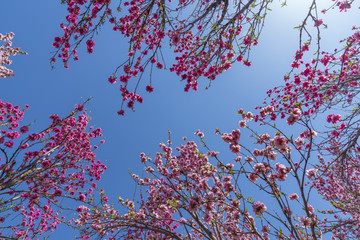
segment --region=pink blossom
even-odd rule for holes
[[[253,208],[253,210],[256,215],[262,215],[267,209],[267,208],[264,203],[263,203],[259,201],[258,201],[252,206]]]
[[[80,194],[78,198],[79,198],[80,201],[85,201],[85,195],[84,194]]]
[[[198,129],[194,134],[200,137],[201,138],[205,137],[204,136],[204,133],[202,132]]]
[[[242,120],[243,121],[239,121],[239,127],[241,128],[245,128],[246,126],[246,121]]]
[[[250,173],[248,177],[249,180],[254,183],[258,180],[259,176],[258,175],[254,173]]]
[[[310,213],[313,213],[314,211],[314,207],[313,209],[312,205],[308,204],[307,207]]]
[[[239,154],[241,150],[241,148],[239,144],[234,145],[236,144],[230,144],[230,147],[229,145],[231,152],[233,152],[235,154]]]
[[[146,91],[150,93],[153,92],[154,88],[152,86],[148,85],[147,87],[146,85]]]
[[[23,133],[27,133],[29,131],[29,127],[25,125],[26,126],[22,126],[20,129],[20,132]]]
[[[315,20],[314,28],[315,27],[317,27],[323,24],[323,20],[322,19],[319,19]]]
[[[298,145],[298,147],[304,144],[304,139],[300,137],[298,137],[294,142],[297,147]]]
[[[303,216],[301,216],[300,218],[299,216],[299,221],[302,225],[303,228],[309,228],[311,224],[311,219],[307,217]]]
[[[294,193],[293,193],[289,195],[289,198],[291,201],[296,200],[299,198],[298,194]]]
[[[315,176],[318,170],[313,168],[306,170],[306,176],[310,179]]]
[[[346,13],[347,9],[350,9],[351,7],[351,6],[348,2],[347,0],[346,1],[340,2],[337,3],[338,7],[339,5],[340,12],[345,11]]]

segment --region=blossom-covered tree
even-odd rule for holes
[[[0,204],[1,208],[0,213],[0,238],[9,239],[32,239],[57,228],[58,224],[70,220],[65,218],[66,214],[72,214],[81,209],[83,205],[90,205],[95,204],[93,194],[97,192],[96,181],[100,180],[102,174],[106,168],[100,161],[95,159],[96,155],[93,151],[97,146],[92,144],[93,139],[102,136],[101,130],[87,127],[89,119],[85,111],[82,115],[83,106],[79,105],[67,118],[61,118],[55,114],[50,116],[51,124],[42,131],[29,134],[31,126],[21,123],[26,107],[22,110],[18,106],[14,106],[10,103],[0,101],[0,124],[1,128],[0,143],[0,170]]]
[[[120,89],[122,96],[122,106],[118,113],[120,115],[124,114],[123,104],[126,103],[127,107],[133,109],[135,102],[143,103],[143,99],[139,94],[138,86],[143,86],[146,91],[153,92],[151,75],[154,68],[161,69],[167,69],[179,76],[181,80],[186,82],[183,90],[188,91],[192,89],[196,91],[198,87],[198,80],[202,77],[209,79],[209,85],[218,75],[227,70],[236,62],[240,62],[245,65],[251,66],[250,51],[253,46],[257,45],[267,16],[272,6],[272,0],[201,0],[197,1],[191,0],[174,1],[170,0],[140,0],[122,1],[100,0],[91,1],[81,0],[62,0],[68,6],[67,11],[66,22],[60,25],[63,31],[63,35],[55,38],[53,45],[57,50],[51,60],[53,64],[57,57],[61,59],[67,69],[70,59],[78,60],[78,48],[86,44],[87,52],[92,53],[95,47],[95,36],[106,23],[111,25],[113,30],[120,33],[129,39],[127,59],[120,63],[108,80],[112,84],[120,81]],[[298,26],[300,34],[300,46],[307,41],[311,41],[311,29],[314,25],[318,32],[317,43],[320,39],[320,30],[324,21],[318,17],[317,0],[312,0],[309,4],[309,10],[304,13],[304,19]],[[336,1],[329,2],[328,8],[321,11],[325,13],[335,8],[345,11],[351,7],[352,1]],[[162,52],[167,45],[173,52],[174,61],[164,57]],[[140,81],[144,75],[150,75],[145,84]],[[286,1],[282,1],[282,5],[286,6]]]
[[[289,73],[284,76],[285,85],[271,89],[265,102],[252,113],[239,108],[239,125],[229,133],[215,130],[229,147],[230,158],[225,158],[207,145],[204,134],[199,130],[194,133],[200,138],[201,148],[194,142],[184,138],[185,143],[173,149],[170,137],[166,144],[160,144],[161,150],[153,159],[144,153],[140,154],[141,161],[145,166],[146,177],[132,176],[142,190],[137,201],[119,198],[125,214],[109,203],[102,190],[101,206],[94,203],[93,192],[105,166],[96,160],[90,140],[101,135],[101,130],[87,128],[88,118],[81,104],[67,117],[62,119],[56,115],[50,116],[52,123],[44,131],[28,134],[29,125],[19,125],[24,111],[9,103],[0,102],[1,131],[0,142],[1,159],[0,174],[1,238],[34,238],[55,228],[58,223],[65,221],[64,211],[78,212],[74,219],[65,223],[80,229],[83,240],[95,237],[113,239],[271,239],[351,239],[360,238],[359,192],[360,188],[359,103],[359,57],[360,33],[358,28],[353,28],[354,33],[343,40],[341,49],[326,53],[320,49],[320,28],[325,22],[318,17],[317,0],[312,0],[303,22],[299,25],[300,43]],[[123,100],[132,109],[135,101],[144,101],[136,91],[143,74],[155,67],[163,69],[168,61],[163,58],[161,50],[166,43],[174,50],[175,60],[169,69],[186,81],[185,90],[197,90],[199,77],[207,77],[210,82],[237,61],[250,66],[250,49],[257,43],[272,0],[195,0],[144,0],[120,1],[118,9],[108,0],[67,0],[68,9],[67,24],[60,24],[65,35],[55,38],[54,47],[58,49],[51,62],[60,57],[67,68],[70,58],[78,59],[77,50],[85,41],[88,53],[94,52],[94,35],[107,20],[113,25],[114,31],[119,31],[129,38],[129,51],[127,60],[118,67],[109,79],[112,84],[120,80]],[[313,60],[305,61],[303,56],[312,48],[310,28],[318,30],[317,51]],[[345,13],[355,2],[350,0],[334,0],[324,12],[335,8]],[[81,206],[71,209],[70,201],[81,202]],[[254,139],[252,145],[243,140],[248,135]],[[148,92],[154,91],[151,81],[145,88]],[[122,16],[122,8],[128,11]],[[125,114],[122,108],[118,114]]]
[[[40,132],[31,132],[31,124],[23,124],[24,111],[30,107],[26,105],[23,109],[0,99],[0,224],[0,239],[34,239],[57,228],[58,223],[66,223],[71,226],[71,221],[64,216],[81,211],[84,206],[94,206],[97,201],[96,195],[98,191],[96,182],[100,179],[106,167],[101,161],[95,159],[96,155],[93,150],[99,147],[93,144],[94,139],[102,136],[101,128],[88,127],[89,117],[84,110],[84,105],[78,105],[67,117],[62,118],[55,114],[50,116],[51,124]],[[7,57],[22,52],[18,49],[11,49],[11,39],[14,34],[10,33],[4,37],[0,35],[6,41],[6,48],[0,47],[4,52],[1,64],[11,64]],[[2,77],[8,77],[13,75],[12,71],[2,66],[1,71]],[[101,201],[107,201],[104,191],[100,191]],[[105,140],[99,140],[100,144]]]
[[[284,76],[284,86],[273,88],[267,92],[268,96],[262,105],[257,107],[255,112],[237,111],[240,116],[239,128],[227,133],[215,130],[228,145],[234,157],[230,159],[221,159],[220,154],[207,146],[203,133],[199,130],[194,133],[199,136],[203,149],[199,148],[195,142],[184,139],[186,142],[173,150],[171,139],[165,144],[160,144],[161,152],[157,153],[154,159],[144,153],[140,155],[141,161],[145,166],[146,176],[141,178],[135,174],[131,175],[142,188],[138,202],[119,198],[120,203],[126,210],[124,214],[115,208],[106,204],[101,207],[92,209],[84,208],[75,221],[82,229],[83,238],[94,236],[111,239],[310,239],[360,239],[359,192],[360,188],[359,101],[360,67],[359,63],[360,45],[360,30],[354,26],[353,34],[341,41],[342,47],[332,52],[319,52],[314,59],[308,62],[302,59],[310,49],[308,42],[303,43],[295,55],[290,72]],[[352,6],[350,1],[337,2],[341,12]],[[249,145],[243,140],[244,134],[254,138],[253,144]],[[314,26],[322,24],[319,19]],[[254,195],[254,189],[260,193]]]

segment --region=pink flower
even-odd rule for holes
[[[243,44],[247,46],[250,46],[252,42],[252,39],[250,35],[247,35],[245,39],[243,40]]]
[[[209,222],[211,221],[213,216],[212,215],[211,213],[207,214],[206,214],[203,219],[205,219],[203,220],[207,223],[211,223]]]
[[[301,216],[300,218],[299,216],[299,221],[302,225],[302,227],[307,228],[309,228],[311,223],[311,219],[307,217],[303,216]]]
[[[84,107],[84,106],[79,104],[79,105],[76,106],[78,107],[74,108],[79,111],[83,111]]]
[[[345,129],[346,128],[346,124],[344,122],[342,123],[341,123],[338,129],[341,130]]]
[[[294,142],[297,147],[298,145],[298,147],[304,144],[304,139],[300,137],[298,137]]]
[[[54,191],[54,196],[61,196],[62,195],[62,191],[58,189]]]
[[[242,158],[241,156],[237,156],[234,160],[236,162],[240,162]]]
[[[315,27],[317,27],[323,24],[323,20],[322,19],[319,19],[315,20],[314,28]]]
[[[244,113],[243,118],[248,121],[252,121],[254,117],[254,115],[250,112],[249,112],[245,114]]]
[[[180,41],[180,36],[177,34],[172,37],[172,41],[174,45],[178,45]]]
[[[163,66],[159,61],[157,64],[157,68],[162,69],[163,67]]]
[[[110,76],[108,79],[109,82],[113,84],[116,83],[117,80],[116,79],[114,76]]]
[[[334,124],[338,122],[340,120],[341,116],[342,115],[336,114],[338,115],[331,114],[327,116],[327,121],[328,123],[332,123]]]
[[[239,127],[241,128],[245,128],[246,126],[246,121],[244,120],[240,121],[239,122]]]
[[[295,81],[293,82],[297,85],[300,85],[301,83],[301,79],[299,75],[295,75],[294,77]]]
[[[289,198],[291,201],[296,200],[300,197],[295,193],[293,193],[289,195]]]
[[[253,168],[256,173],[261,173],[265,171],[265,165],[262,163],[256,163]]]
[[[291,216],[292,212],[290,209],[291,208],[286,207],[282,209],[284,210],[283,211],[285,215],[290,216]]]
[[[27,126],[22,126],[20,129],[21,134],[22,133],[25,133],[29,131],[29,127]]]
[[[338,1],[337,6],[339,6],[340,12],[345,11],[346,13],[347,9],[350,9],[351,7],[351,5],[347,2],[349,1],[345,1],[343,2],[339,2]]]
[[[316,137],[317,136],[317,132],[313,130],[309,131],[311,130],[308,129],[306,130],[302,133],[301,132],[300,137],[304,138],[309,139],[312,137]]]
[[[146,91],[150,93],[153,92],[154,88],[150,85],[149,85],[147,86],[146,87]]]
[[[189,202],[189,207],[188,207],[190,212],[195,212],[198,208],[199,207],[197,202],[195,200],[191,199]]]
[[[224,188],[225,192],[230,192],[234,190],[234,187],[232,183],[231,182],[227,182],[224,184]]]
[[[85,195],[84,194],[80,194],[78,198],[79,198],[80,201],[85,201]]]
[[[313,169],[306,170],[306,176],[310,179],[316,175],[317,169],[311,168]]]
[[[291,114],[287,120],[288,125],[292,125],[299,119],[295,117],[296,116],[292,114],[292,116]]]
[[[108,202],[109,200],[107,196],[103,196],[102,199],[104,202]]]
[[[236,144],[237,145],[233,144],[229,144],[231,145],[229,146],[232,153],[233,152],[235,154],[239,154],[241,150],[241,149],[240,145]]]
[[[80,206],[75,210],[78,212],[82,212],[84,210],[84,206]]]
[[[308,204],[307,206],[310,213],[313,213],[314,211],[314,207],[313,209],[312,205]]]
[[[331,134],[332,137],[337,137],[335,138],[339,137],[340,133],[341,132],[335,131],[334,130]]]
[[[256,174],[252,172],[252,173],[249,174],[248,178],[251,182],[255,183],[258,179],[260,177]]]
[[[21,149],[25,149],[29,147],[29,144],[27,143],[23,144],[22,144],[18,147]]]
[[[195,135],[200,136],[198,137],[202,138],[204,137],[204,133],[202,132],[198,129],[194,134]]]
[[[94,41],[89,39],[89,40],[86,41],[86,46],[87,44],[88,48],[92,48],[95,44]]]
[[[267,208],[264,203],[263,203],[259,201],[258,201],[252,206],[253,208],[253,210],[256,215],[262,215],[267,209]]]
[[[4,143],[5,146],[11,148],[12,148],[14,143],[12,143],[14,142],[10,140],[10,141]]]
[[[286,142],[284,137],[282,136],[276,136],[274,140],[274,143],[276,147],[281,148],[285,148],[286,146]]]

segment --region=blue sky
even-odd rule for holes
[[[91,125],[102,128],[106,142],[97,150],[97,157],[109,167],[102,179],[101,184],[113,201],[119,195],[131,198],[134,191],[134,184],[128,173],[128,168],[140,175],[143,168],[139,160],[139,153],[144,152],[153,156],[159,150],[158,143],[167,141],[167,131],[171,130],[174,147],[182,142],[181,138],[186,135],[190,139],[196,139],[193,134],[198,128],[203,131],[210,146],[223,153],[223,158],[232,157],[228,152],[227,147],[214,132],[215,127],[225,132],[237,128],[237,124],[240,119],[236,114],[239,107],[249,110],[262,103],[267,90],[282,83],[283,76],[290,68],[291,59],[298,47],[298,32],[292,28],[299,24],[305,13],[304,5],[298,3],[282,9],[276,8],[271,12],[259,41],[259,45],[253,49],[251,60],[253,64],[250,68],[237,64],[216,79],[209,90],[204,89],[208,82],[204,79],[197,92],[184,93],[184,85],[175,74],[165,71],[154,71],[152,81],[155,91],[150,94],[141,89],[144,103],[135,105],[136,112],[127,111],[124,117],[120,117],[115,113],[120,109],[121,99],[119,87],[108,83],[107,79],[118,64],[122,62],[127,48],[127,39],[105,26],[100,34],[95,39],[94,54],[80,53],[78,62],[70,62],[70,69],[64,69],[60,63],[55,64],[56,68],[52,71],[49,62],[53,39],[61,34],[60,23],[64,20],[66,12],[65,5],[60,5],[59,1],[47,1],[43,0],[25,1],[14,0],[2,3],[2,12],[0,16],[0,33],[14,32],[13,45],[29,52],[28,56],[12,57],[13,63],[10,68],[14,70],[16,76],[1,80],[1,93],[0,97],[3,101],[22,106],[29,104],[31,108],[26,111],[24,123],[37,122],[31,127],[36,130],[44,129],[50,122],[47,117],[54,113],[64,116],[71,111],[74,106],[91,96],[93,99],[88,106],[88,113],[92,116]],[[354,21],[360,18],[353,10],[350,14],[340,14],[338,18],[324,16],[324,22],[328,23],[329,30],[324,30],[322,47],[330,51],[339,39],[346,36]],[[63,239],[65,232],[56,231],[53,239]],[[241,141],[249,141],[245,137]]]

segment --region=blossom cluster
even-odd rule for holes
[[[227,133],[216,132],[229,147],[233,160],[220,160],[219,153],[206,146],[204,133],[199,130],[195,132],[208,152],[203,153],[194,141],[187,141],[173,151],[170,144],[160,144],[161,151],[152,159],[144,153],[140,154],[141,163],[145,166],[145,178],[132,173],[133,178],[143,190],[138,202],[117,198],[126,211],[122,214],[110,205],[104,191],[100,190],[100,204],[94,204],[94,192],[106,166],[96,159],[94,139],[102,137],[101,129],[88,127],[89,119],[81,104],[68,117],[62,118],[55,114],[50,116],[52,123],[43,131],[30,133],[31,125],[20,124],[26,110],[0,100],[0,171],[1,217],[0,238],[30,239],[54,229],[62,222],[79,227],[83,240],[96,235],[113,239],[123,237],[127,239],[267,239],[322,239],[324,235],[335,239],[360,238],[360,217],[358,193],[360,189],[359,103],[360,55],[360,30],[354,26],[354,33],[343,41],[344,47],[331,53],[323,51],[308,63],[302,59],[310,49],[310,42],[302,43],[291,64],[292,71],[284,77],[285,86],[271,89],[263,106],[257,107],[257,114],[239,109],[241,134],[239,128]],[[173,4],[171,0],[144,0],[120,1],[121,6],[128,11],[118,18],[109,0],[67,0],[67,23],[62,23],[63,36],[54,38],[53,46],[58,50],[55,57],[61,58],[66,68],[70,59],[78,60],[78,47],[85,41],[87,53],[93,53],[95,48],[94,33],[107,21],[119,32],[129,39],[130,46],[127,59],[107,81],[115,85],[119,80],[123,103],[133,110],[135,102],[143,103],[143,98],[137,92],[137,87],[147,68],[167,69],[161,52],[162,46],[167,44],[173,49],[175,60],[169,69],[185,81],[185,91],[197,90],[199,77],[206,77],[211,81],[238,61],[250,67],[249,54],[251,47],[257,45],[269,1],[237,1],[183,0]],[[22,52],[11,47],[13,34],[0,35],[0,41],[5,41],[5,46],[0,46],[0,77],[8,77],[14,74],[2,65],[12,64],[8,57]],[[325,22],[316,15],[316,1],[312,1],[308,15],[300,29],[300,35],[306,28],[306,19],[310,17],[318,31]],[[77,211],[76,218],[66,222],[61,203],[73,201],[82,203],[71,211]],[[334,0],[334,5],[343,13],[352,7],[353,0]],[[267,195],[258,200],[246,195],[248,185]],[[332,207],[313,203],[314,188]],[[240,136],[249,130],[255,141],[249,148]],[[271,131],[256,132],[250,127],[253,120]],[[152,93],[154,89],[150,79],[144,90]],[[178,13],[192,7],[197,14]],[[324,122],[321,128],[314,119]],[[121,108],[117,114],[123,115],[125,109]]]
[[[20,48],[13,48],[11,39],[12,40],[15,34],[11,32],[4,35],[0,33],[0,42],[4,42],[4,45],[0,46],[0,78],[4,78],[9,77],[14,75],[13,71],[4,66],[9,65],[13,62],[9,59],[10,56],[14,56],[20,54],[27,54],[27,53],[20,50]]]
[[[24,112],[29,106],[27,106],[22,110],[18,107],[0,100],[0,148],[1,152],[0,159],[0,192],[2,196],[1,205],[1,222],[0,233],[2,237],[10,237],[26,239],[31,239],[35,236],[40,235],[57,228],[57,225],[65,221],[65,216],[58,210],[62,208],[60,204],[71,200],[89,204],[93,201],[93,194],[96,189],[96,181],[100,180],[102,174],[107,167],[98,160],[94,160],[96,156],[93,150],[97,147],[91,144],[92,139],[102,137],[101,129],[87,128],[89,119],[85,112],[81,114],[84,108],[82,105],[78,105],[74,111],[66,118],[61,118],[55,114],[50,116],[51,124],[43,131],[30,133],[31,126],[21,124]]]
[[[257,40],[260,34],[263,18],[254,19],[252,17],[255,12],[260,16],[266,16],[268,2],[258,3],[252,0],[248,4],[228,3],[220,1],[208,1],[202,0],[200,5],[194,1],[180,1],[178,5],[170,0],[135,0],[121,2],[119,8],[123,9],[125,13],[118,16],[118,11],[113,8],[110,0],[85,1],[79,0],[66,1],[68,14],[66,18],[66,23],[62,23],[63,36],[56,37],[53,44],[57,52],[51,60],[52,64],[59,57],[67,68],[70,59],[78,60],[78,48],[84,40],[88,52],[93,53],[95,44],[93,35],[106,21],[111,25],[113,30],[120,33],[129,39],[129,48],[128,59],[118,66],[114,74],[107,79],[113,84],[119,81],[122,101],[126,103],[127,107],[133,109],[136,102],[142,103],[143,99],[137,92],[137,87],[147,68],[166,69],[165,60],[161,51],[166,43],[173,50],[175,61],[170,64],[169,70],[177,74],[182,81],[186,81],[184,91],[198,90],[198,78],[204,77],[212,81],[220,74],[230,68],[234,62],[240,62],[248,66],[252,65],[247,55],[250,51],[251,47],[258,44]],[[205,13],[198,17],[187,15],[185,10],[194,7],[196,11]],[[150,81],[144,89],[148,92],[152,92],[154,88],[150,77]],[[117,114],[124,115],[123,107]]]
[[[120,234],[128,239],[138,239],[145,235],[149,238],[163,239],[167,237],[179,239],[187,238],[205,239],[209,237],[231,239],[252,239],[259,236],[267,237],[269,231],[258,231],[255,227],[255,220],[251,213],[241,206],[242,199],[234,184],[234,178],[226,172],[232,171],[230,165],[224,171],[210,163],[210,156],[217,156],[210,153],[202,154],[194,142],[189,141],[175,149],[180,153],[174,157],[171,147],[164,144],[160,144],[162,152],[157,154],[154,161],[143,153],[140,155],[142,163],[146,165],[145,170],[150,177],[140,178],[137,174],[132,175],[138,184],[146,189],[146,198],[142,198],[137,209],[133,201],[118,198],[122,205],[127,209],[127,213],[123,215],[108,206],[103,209],[98,208],[93,210],[82,211],[75,222],[83,228],[83,237],[90,236],[95,232],[101,235],[115,236]],[[248,201],[256,215],[263,215],[267,209],[264,203]],[[131,229],[131,231],[121,231],[124,229]],[[269,227],[264,225],[265,230]]]
[[[325,200],[330,202],[335,209],[339,210],[343,215],[335,213],[334,208],[320,211],[329,215],[317,223],[323,228],[324,233],[331,232],[335,238],[343,239],[349,236],[359,239],[360,233],[358,221],[359,212],[355,206],[359,204],[354,193],[359,187],[357,174],[359,170],[359,140],[358,120],[359,112],[357,99],[359,92],[359,78],[360,70],[359,63],[360,33],[358,28],[353,27],[354,33],[342,41],[344,47],[331,53],[323,51],[319,53],[319,57],[307,63],[301,60],[304,52],[309,50],[306,43],[296,55],[292,67],[296,69],[302,69],[300,73],[294,73],[293,77],[285,75],[285,87],[277,87],[268,91],[268,96],[272,97],[270,103],[272,111],[265,111],[266,107],[258,107],[262,113],[255,116],[255,121],[266,124],[276,121],[278,116],[286,121],[289,126],[294,125],[300,126],[304,129],[295,140],[285,140],[290,144],[294,144],[296,149],[301,155],[301,163],[312,162],[312,168],[306,169],[305,174],[307,178],[311,180],[310,185],[318,190]],[[313,122],[318,115],[325,115],[325,130],[318,127],[320,131],[316,131]],[[304,227],[309,228],[315,221],[307,216],[303,216],[298,219]],[[347,1],[336,4],[346,10]],[[310,158],[315,152],[318,154],[317,161]],[[292,195],[290,200],[300,199],[297,195]],[[301,169],[301,165],[296,162],[296,168]],[[330,109],[337,109],[335,113]]]

